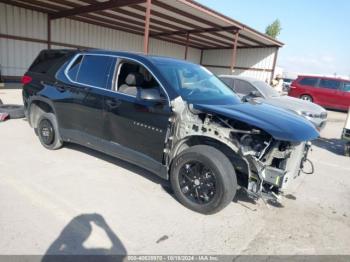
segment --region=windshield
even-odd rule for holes
[[[188,102],[193,103],[218,104],[236,104],[240,102],[240,100],[236,94],[224,83],[208,70],[201,66],[194,64],[179,61],[169,60],[166,61],[156,60],[156,65],[168,82],[173,85],[174,88],[183,99]]]
[[[278,92],[269,85],[262,81],[256,81],[252,84],[257,87],[264,96],[269,97],[276,97],[280,96]]]

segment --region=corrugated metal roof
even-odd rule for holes
[[[189,46],[194,48],[203,49],[215,49],[232,48],[234,41],[234,33],[239,30],[238,47],[256,48],[259,47],[279,47],[284,44],[243,24],[206,7],[192,0],[152,0],[150,27],[150,37],[178,44],[185,45],[187,32],[190,34],[189,41]],[[145,4],[145,0],[0,0],[2,2],[46,13],[53,18],[61,19],[64,17],[75,20],[140,35],[144,34],[145,13],[146,9]]]

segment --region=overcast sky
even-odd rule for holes
[[[350,76],[350,0],[259,0],[196,0],[199,2],[222,13],[248,25],[262,32],[264,32],[267,25],[279,18],[283,28],[281,34],[278,39],[286,44],[280,51],[277,65],[284,68],[287,71],[302,73],[327,74],[334,74]]]

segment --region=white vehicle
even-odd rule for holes
[[[325,127],[327,120],[327,111],[320,106],[310,102],[288,96],[282,95],[269,85],[262,81],[252,78],[240,76],[226,75],[222,75],[218,77],[229,86],[233,90],[243,99],[247,98],[251,98],[257,101],[277,107],[282,108],[295,113],[302,116],[308,120],[320,131]]]
[[[346,145],[345,146],[345,150],[344,148],[345,154],[346,156],[350,156],[350,107],[348,113],[347,117],[343,131],[342,135],[342,139],[347,141]]]

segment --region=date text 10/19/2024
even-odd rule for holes
[[[153,255],[155,256],[149,255],[143,255],[135,256],[129,255],[131,256],[127,256],[127,261],[218,261],[218,257],[217,256],[205,255],[164,255],[166,256],[158,255]]]

